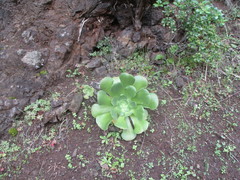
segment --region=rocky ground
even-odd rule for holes
[[[184,177],[179,171],[188,172],[192,179],[196,178],[195,173],[201,179],[211,179],[216,176],[228,179],[239,179],[239,150],[233,152],[229,174],[222,173],[224,169],[220,172],[224,158],[229,158],[225,151],[222,159],[211,158],[211,152],[215,150],[215,141],[220,139],[234,144],[239,149],[239,83],[234,84],[232,94],[222,99],[223,104],[219,111],[212,115],[212,120],[219,120],[220,124],[211,126],[213,122],[204,119],[200,125],[201,118],[191,116],[191,111],[197,104],[194,100],[190,99],[183,103],[183,88],[191,82],[192,78],[183,73],[182,70],[171,69],[167,76],[171,81],[161,78],[152,82],[152,87],[157,86],[155,90],[162,101],[162,107],[156,112],[151,112],[154,124],[147,136],[143,135],[139,137],[133,143],[121,142],[121,146],[116,146],[119,142],[114,134],[108,137],[108,143],[104,143],[98,136],[107,136],[95,124],[90,114],[90,106],[95,102],[95,98],[84,99],[76,84],[83,88],[82,84],[88,84],[98,91],[99,81],[106,76],[117,76],[121,70],[125,70],[132,65],[125,60],[139,50],[146,51],[144,57],[149,60],[149,66],[154,70],[159,70],[164,62],[155,60],[158,54],[165,54],[170,42],[178,42],[182,37],[181,33],[173,33],[160,24],[163,17],[161,9],[150,6],[151,2],[144,4],[144,8],[136,6],[133,2],[122,1],[94,0],[0,0],[0,137],[2,141],[9,138],[8,129],[14,124],[18,124],[26,114],[25,107],[41,99],[48,98],[50,103],[50,111],[37,113],[42,116],[41,122],[35,119],[32,126],[19,125],[19,133],[25,134],[20,138],[28,143],[16,139],[24,148],[23,153],[18,156],[21,161],[20,165],[16,159],[9,167],[7,162],[0,160],[0,173],[11,172],[7,179],[107,179],[111,177],[117,179],[141,179],[159,178],[161,173],[169,174],[173,171],[180,174],[179,177]],[[125,163],[125,171],[118,164],[115,169],[102,164],[104,157],[111,158],[104,153],[114,150],[118,148],[113,161]],[[72,131],[72,114],[77,114],[86,122],[82,131]],[[227,124],[220,118],[231,111],[230,106],[235,110],[228,122],[234,121],[238,126]],[[85,155],[79,160],[80,164],[76,165],[76,161],[65,160],[68,153],[74,160],[80,155]],[[139,61],[138,68],[127,69],[130,73],[137,74],[143,62]],[[200,151],[199,155],[190,146],[189,142],[198,142],[202,145],[192,143]],[[239,26],[232,25],[232,30],[239,39]],[[42,140],[36,139],[45,133],[50,138]],[[24,152],[28,151],[29,147],[32,154],[24,158]],[[189,166],[181,168],[184,163],[179,158],[185,159]],[[67,163],[74,164],[77,168],[66,168]],[[182,157],[180,149],[190,152]],[[38,145],[45,148],[42,152],[37,149]],[[226,127],[231,136],[222,131]],[[148,68],[141,70],[148,75]],[[161,83],[167,89],[161,89],[159,85]],[[50,130],[53,126],[56,130],[51,134]],[[197,129],[201,129],[202,133],[196,133]],[[209,83],[217,81],[209,79]],[[173,180],[173,176],[165,176]],[[170,103],[165,106],[165,100]],[[205,97],[198,98],[199,102]],[[188,147],[183,148],[184,142]],[[101,41],[107,43],[99,45]],[[17,169],[21,166],[22,171]]]
[[[116,3],[113,10],[110,2],[100,3],[96,3],[99,1],[82,1],[78,0],[64,1],[40,0],[42,1],[7,1],[1,0],[1,20],[0,34],[1,46],[0,53],[1,63],[1,92],[0,97],[1,123],[1,135],[10,126],[16,116],[20,115],[24,106],[40,98],[44,95],[44,91],[50,86],[56,86],[64,80],[66,69],[83,65],[92,70],[97,75],[107,75],[108,61],[112,61],[115,58],[125,58],[132,54],[136,49],[144,49],[151,50],[151,57],[157,52],[164,50],[164,43],[173,37],[168,31],[159,24],[162,17],[161,11],[150,8],[144,15],[142,19],[143,28],[137,32],[134,28],[132,18],[132,12],[129,6],[125,4]],[[116,39],[112,43],[114,53],[119,57],[106,57],[106,63],[102,62],[98,59],[90,57],[89,53],[93,52],[99,40],[103,39],[106,36]],[[38,74],[46,70],[48,75],[42,76]]]

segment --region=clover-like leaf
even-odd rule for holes
[[[111,111],[113,107],[112,106],[108,106],[96,104],[94,104],[91,109],[92,116],[95,118],[98,116]]]
[[[106,113],[98,116],[97,115],[96,122],[101,129],[103,130],[107,130],[109,125],[112,121],[112,117],[110,113]]]
[[[131,85],[133,85],[135,81],[134,75],[133,77],[131,74],[126,73],[122,73],[119,77],[124,87]]]
[[[109,77],[105,77],[105,78],[101,80],[100,84],[100,88],[109,94],[114,81],[113,79]]]
[[[133,85],[136,89],[138,91],[147,87],[148,86],[148,82],[146,78],[142,76],[135,76],[135,81]]]
[[[99,105],[104,105],[111,106],[111,97],[106,94],[107,93],[102,90],[100,90],[97,94],[97,101]]]

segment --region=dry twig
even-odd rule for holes
[[[84,26],[84,24],[89,20],[84,18],[83,19],[80,24],[79,33],[78,38],[78,42],[80,42],[81,34],[82,34],[82,30]]]

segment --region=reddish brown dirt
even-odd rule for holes
[[[210,96],[207,102],[200,103],[204,95],[197,96],[197,101],[190,99],[187,104],[183,95],[184,89],[178,88],[174,83],[168,87],[163,86],[161,77],[156,80],[153,85],[160,101],[166,100],[166,104],[159,105],[157,111],[149,111],[151,125],[146,132],[138,136],[134,141],[126,142],[120,138],[116,140],[112,137],[108,138],[108,143],[104,144],[99,136],[107,136],[108,133],[117,130],[111,126],[108,131],[104,132],[97,127],[94,119],[91,115],[90,108],[95,101],[95,97],[84,101],[85,105],[81,109],[77,116],[82,118],[78,121],[70,112],[66,113],[61,121],[48,123],[41,127],[37,122],[30,127],[23,123],[18,124],[19,133],[16,137],[4,136],[0,142],[7,141],[14,143],[21,147],[20,151],[10,154],[15,160],[9,161],[0,157],[0,179],[14,179],[18,180],[33,179],[58,180],[79,179],[88,180],[97,179],[101,180],[110,179],[124,180],[131,179],[160,179],[166,177],[166,179],[230,179],[237,180],[240,176],[240,140],[240,110],[239,81],[234,82],[233,92],[224,98],[216,93],[217,100],[221,103],[216,110],[210,108],[209,102],[213,102]],[[35,75],[41,71],[29,69],[22,65],[18,68],[25,72],[24,76],[16,76],[14,71],[18,64],[14,64],[14,68],[8,70],[10,77],[20,78],[22,82],[29,82],[23,78],[34,77],[33,81],[49,82],[40,87],[46,92],[39,98],[49,98],[53,92],[59,92],[63,98],[76,87],[73,83],[88,84],[99,82],[107,74],[97,74],[86,68],[81,69],[82,75],[72,78],[66,78],[66,69],[74,69],[80,62],[91,59],[85,59],[97,42],[105,34],[111,34],[111,30],[122,32],[116,27],[109,28],[105,23],[106,27],[101,27],[101,19],[94,17],[83,31],[86,35],[81,39],[82,47],[76,40],[79,21],[75,15],[73,31],[73,44],[71,52],[65,51],[49,55],[52,59],[47,64],[46,68],[51,74],[40,78]],[[59,11],[65,7],[58,0],[47,6],[48,14],[40,13],[41,17],[50,17],[54,19],[48,26],[53,29],[62,23],[68,24],[69,19]],[[49,29],[47,37],[39,37],[41,46],[49,45],[50,49],[54,51],[55,46],[50,43],[58,35]],[[112,154],[109,165],[100,164],[106,156],[105,151]],[[73,120],[86,125],[81,130],[73,129]],[[216,145],[218,141],[226,144],[219,149],[221,155],[216,154]],[[66,153],[72,157],[71,164],[74,168],[69,167],[69,163],[66,159]],[[114,163],[124,163],[124,167],[111,168]],[[194,107],[199,103],[202,109],[193,113]],[[188,77],[188,85],[199,77]],[[20,59],[11,48],[13,60]],[[110,70],[109,77],[120,73],[114,70]],[[32,44],[22,44],[21,48],[32,48]],[[21,26],[21,30],[16,33],[19,37],[26,28]],[[166,80],[174,81],[170,75],[166,75]],[[227,152],[229,145],[234,145],[234,149]],[[34,84],[33,88],[38,92],[38,84]],[[35,10],[31,17],[38,18]],[[208,119],[203,115],[207,113],[211,113]],[[84,160],[79,159],[77,155],[83,155]],[[17,123],[24,119],[20,116]],[[56,9],[58,16],[53,16]],[[106,15],[106,22],[111,21]],[[4,86],[4,92],[9,86]],[[66,9],[64,13],[70,13]],[[61,22],[57,23],[58,17]],[[213,84],[218,83],[215,79]],[[29,97],[27,101],[32,101]],[[67,42],[63,39],[62,43]],[[40,41],[45,38],[46,41]],[[9,40],[10,44],[14,42]],[[78,58],[80,54],[82,59]]]

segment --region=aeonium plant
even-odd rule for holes
[[[106,77],[100,81],[100,86],[101,90],[97,94],[97,103],[99,104],[94,104],[91,109],[92,115],[96,120],[97,125],[103,130],[107,130],[110,124],[112,123],[118,128],[122,129],[122,138],[127,141],[133,140],[137,134],[141,134],[142,132],[146,131],[150,123],[147,121],[148,113],[145,109],[146,108],[154,110],[158,107],[159,101],[157,96],[155,93],[151,93],[147,90],[148,82],[146,78],[142,76],[134,76],[127,73],[123,73],[118,77]]]

